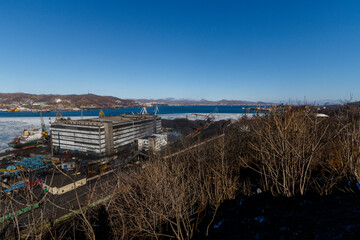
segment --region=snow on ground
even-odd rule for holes
[[[10,117],[8,118],[0,118],[0,153],[8,149],[9,149],[8,144],[12,139],[21,135],[24,129],[35,128],[41,128],[41,122],[39,117]],[[192,113],[181,113],[179,114],[160,114],[158,115],[164,119],[168,119],[170,120],[178,118],[186,118],[186,117],[190,120],[203,120],[204,117],[192,115]],[[216,121],[223,120],[232,119],[237,120],[244,116],[244,114],[217,113],[212,114]],[[47,130],[49,129],[49,118],[44,118],[44,122]],[[71,117],[71,119],[79,119],[82,117]],[[51,120],[52,122],[56,119],[52,116]],[[92,117],[83,117],[86,118],[94,118]]]

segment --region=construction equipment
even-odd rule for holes
[[[107,164],[99,169],[101,170],[99,171],[104,171],[111,166]]]
[[[184,138],[196,137],[194,136],[196,136],[203,130],[207,128],[213,123],[214,117],[210,115],[213,115],[211,114],[206,115],[204,114],[199,114],[193,113],[195,114],[191,114],[197,116],[205,117],[204,122],[204,124],[196,129],[196,130],[192,132]]]
[[[42,162],[46,164],[47,163],[51,163],[56,164],[60,162],[59,160],[55,160],[50,158],[51,157],[43,157],[43,158]]]
[[[45,129],[45,125],[42,113],[42,108],[40,108],[40,112],[41,126],[42,134],[43,136],[47,136],[46,130]]]

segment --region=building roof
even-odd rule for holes
[[[157,119],[161,119],[161,118],[155,115],[145,114],[120,114],[122,115],[112,116],[107,116],[99,118],[99,117],[95,118],[78,120],[62,119],[56,121],[56,124],[64,124],[85,125],[103,126],[105,123],[109,123],[118,124],[135,122],[139,121]]]
[[[65,175],[61,173],[55,173],[52,175],[48,175],[45,180],[45,183],[47,186],[60,188],[69,184],[73,183],[82,179],[86,179],[86,176],[78,172],[77,173],[74,171],[67,171]]]

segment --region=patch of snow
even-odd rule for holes
[[[220,221],[216,224],[215,224],[213,228],[215,229],[219,228],[224,221],[224,219],[223,219]]]
[[[56,99],[55,102],[58,103],[62,102],[62,100],[60,99]]]
[[[263,216],[258,216],[260,217],[255,217],[254,220],[260,223],[264,222],[265,221],[265,217]]]

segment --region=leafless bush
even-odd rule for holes
[[[284,107],[272,111],[265,120],[265,117],[259,121],[253,121],[251,125],[251,131],[253,136],[252,140],[247,142],[249,150],[247,155],[239,157],[243,164],[253,169],[261,175],[262,185],[265,191],[269,191],[275,195],[293,196],[299,193],[303,195],[308,187],[312,169],[314,163],[319,160],[317,157],[319,152],[321,151],[328,141],[328,129],[329,125],[327,120],[317,118],[311,113],[303,108],[296,108]]]
[[[165,161],[161,158],[154,158],[145,163],[141,169],[130,171],[119,179],[121,185],[114,201],[109,207],[113,230],[119,238],[146,237],[156,238],[167,237],[181,239],[191,239],[204,210],[209,206],[213,208],[214,212],[213,218],[209,223],[209,228],[221,203],[226,199],[234,198],[236,190],[236,179],[231,173],[230,167],[226,165],[226,160],[224,156],[224,147],[222,139],[214,144],[209,144],[202,148],[195,148],[181,155],[177,155]]]
[[[360,182],[360,112],[359,107],[354,106],[350,106],[341,112],[337,116],[337,120],[338,128],[342,129],[341,135],[340,133],[338,137],[339,145],[338,149],[339,157],[345,166],[346,164],[348,171],[348,179],[354,179],[358,182]]]

